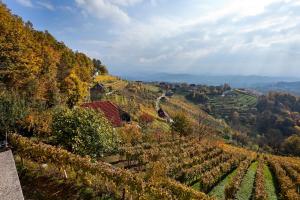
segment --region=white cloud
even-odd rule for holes
[[[123,6],[131,6],[135,5],[144,1],[145,0],[111,0],[110,2],[113,4]]]
[[[54,11],[55,9],[55,8],[51,3],[43,1],[37,1],[37,3],[36,4],[51,11]]]
[[[26,7],[33,7],[33,2],[32,4],[31,0],[16,0],[17,2]]]
[[[115,19],[128,18],[123,23],[127,21],[126,26],[110,25],[105,32],[106,36],[98,38],[94,36],[94,40],[85,40],[85,48],[95,56],[97,52],[101,52],[101,57],[108,65],[119,66],[118,71],[124,70],[123,66],[129,66],[133,69],[150,68],[154,71],[160,71],[173,68],[173,72],[187,70],[197,73],[215,72],[226,71],[226,73],[250,73],[269,72],[263,67],[274,67],[274,70],[268,70],[275,73],[281,66],[293,68],[300,65],[299,53],[300,49],[300,0],[243,0],[225,0],[223,4],[206,5],[204,12],[199,12],[198,7],[193,8],[193,4],[199,0],[185,1],[188,6],[174,9],[170,7],[154,7],[150,5],[152,1],[155,5],[158,0],[153,0],[139,7],[138,6],[146,0],[76,0],[77,4],[87,13],[92,14],[101,19]],[[162,0],[160,6],[171,4],[177,4],[172,0]],[[140,13],[139,8],[149,9],[149,13]],[[108,5],[113,6],[105,12],[101,11]],[[116,9],[121,12],[120,16],[118,12],[111,11]],[[130,11],[131,19],[125,11]]]
[[[120,23],[126,23],[126,24],[130,22],[130,18],[127,14],[126,12],[125,12],[115,4],[114,4],[107,0],[75,0],[78,6],[81,8],[90,15],[92,15],[100,19],[110,19],[115,22]]]

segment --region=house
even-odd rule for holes
[[[130,122],[131,120],[131,118],[129,114],[121,109],[110,101],[94,101],[96,102],[86,103],[82,104],[81,106],[85,108],[88,108],[103,112],[106,118],[111,122],[114,127],[118,127],[122,126],[123,122]]]
[[[169,90],[170,91],[167,91],[165,95],[168,97],[172,97],[174,94],[174,92]]]
[[[159,117],[164,118],[166,118],[166,114],[161,107],[157,112],[158,112]]]
[[[90,96],[92,101],[95,100],[97,100],[101,99],[102,96],[105,92],[105,86],[103,84],[99,83],[97,83],[97,84],[93,86],[90,90]]]

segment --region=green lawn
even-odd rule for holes
[[[221,181],[218,185],[213,188],[213,190],[208,194],[211,196],[212,196],[218,200],[223,200],[225,199],[225,195],[224,194],[226,185],[230,182],[235,175],[236,174],[236,170],[235,169],[232,173],[227,176],[226,177],[226,178]]]
[[[239,200],[249,200],[251,197],[254,184],[256,172],[257,167],[258,163],[259,162],[256,162],[252,163],[242,181],[241,186],[237,193],[236,199]]]
[[[276,190],[275,186],[275,182],[274,177],[273,177],[271,172],[268,166],[265,165],[264,168],[265,184],[265,189],[267,193],[268,196],[268,200],[277,200]]]

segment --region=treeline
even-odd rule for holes
[[[79,52],[75,52],[68,48],[63,42],[59,42],[47,31],[40,31],[34,30],[31,22],[24,22],[20,17],[13,15],[10,11],[4,4],[0,2],[0,83],[1,89],[17,91],[18,94],[22,94],[28,101],[33,101],[44,104],[49,107],[60,104],[67,104],[70,108],[84,100],[88,94],[88,89],[93,80],[93,75],[98,72],[103,73],[107,73],[106,67],[102,65],[100,60],[92,60],[84,54]]]
[[[262,133],[262,137],[259,142],[260,142],[262,146],[266,144],[271,147],[276,151],[280,151],[289,154],[300,155],[300,98],[290,94],[272,92],[267,95],[261,96],[258,101],[257,106],[257,111],[256,128],[259,133]]]
[[[186,96],[187,99],[196,103],[204,104],[208,102],[209,98],[209,96],[220,95],[221,95],[226,91],[232,90],[231,89],[231,87],[227,84],[223,84],[225,85],[218,86],[214,86],[198,85],[194,86],[196,87],[192,87],[188,90],[188,94]]]
[[[300,156],[300,98],[289,93],[271,92],[269,93],[258,97],[256,105],[253,105],[253,108],[242,113],[235,111],[232,113],[229,119],[231,124],[237,131],[232,133],[232,139],[238,143],[256,150],[260,147],[265,151],[280,154]]]

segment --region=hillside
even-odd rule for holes
[[[299,157],[287,157],[270,154],[251,147],[245,148],[235,145],[234,138],[239,132],[227,117],[230,112],[238,112],[245,117],[255,106],[262,117],[273,111],[275,116],[282,119],[283,113],[290,115],[291,120],[279,120],[282,131],[298,131],[298,127],[290,122],[299,118],[291,114],[299,111],[299,99],[292,96],[275,94],[258,98],[253,94],[243,90],[234,90],[227,84],[217,86],[159,83],[146,83],[139,81],[131,81],[110,75],[100,60],[92,59],[85,55],[71,50],[48,33],[34,30],[31,23],[24,23],[20,17],[13,15],[1,2],[0,7],[0,52],[0,80],[1,84],[0,101],[0,141],[4,140],[13,153],[25,199],[39,200],[43,199],[142,200],[189,200],[236,199],[241,200],[284,199],[291,200],[300,199],[299,189],[300,161]],[[271,129],[274,124],[269,123],[269,118],[264,118]],[[297,145],[297,139],[289,142]]]
[[[70,49],[62,42],[57,41],[48,31],[38,31],[34,29],[31,22],[23,22],[21,18],[12,14],[0,1],[0,39],[1,43],[0,50],[0,78],[1,86],[8,90],[14,90],[20,92],[32,101],[43,103],[46,107],[51,107],[61,103],[67,103],[70,108],[76,104],[85,100],[88,94],[87,92],[91,82],[93,81],[93,74],[97,72],[105,71],[105,67],[101,65],[101,61],[90,58],[84,54],[79,52],[75,52]]]
[[[224,118],[228,120],[229,121],[231,121],[234,116],[233,115],[236,111],[239,115],[240,119],[244,124],[249,123],[249,114],[251,114],[251,112],[255,114],[257,100],[257,96],[251,93],[244,91],[236,89],[235,90],[228,92],[223,95],[219,96],[212,96],[209,100],[207,105],[210,106],[211,110],[211,114],[218,118]]]

